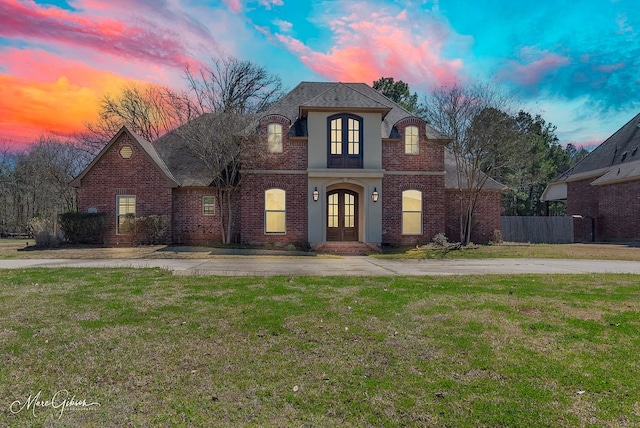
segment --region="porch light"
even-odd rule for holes
[[[373,202],[377,202],[379,198],[379,194],[376,187],[374,187],[374,190],[371,196],[372,196],[372,198]]]
[[[316,202],[318,201],[319,197],[319,193],[317,188],[316,186],[313,192],[313,201]]]

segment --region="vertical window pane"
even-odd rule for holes
[[[359,121],[349,117],[348,122],[348,143],[349,141],[348,150],[348,154],[355,155],[359,154],[359,144],[360,140],[359,125]]]
[[[328,227],[333,228],[338,228],[338,194],[331,194],[328,198]]]
[[[281,153],[283,150],[283,144],[282,125],[278,124],[268,124],[268,148],[271,153]]]
[[[286,192],[281,189],[270,189],[265,192],[265,233],[286,233]]]
[[[133,228],[135,224],[136,202],[136,196],[124,195],[122,196],[117,196],[116,209],[117,222],[116,223],[116,234],[130,234],[133,232]]]
[[[414,126],[407,126],[405,129],[405,154],[419,154],[419,142],[418,127]]]
[[[335,119],[331,121],[331,154],[342,154],[342,119]]]
[[[402,233],[413,235],[422,234],[422,192],[415,190],[407,190],[402,192]]]
[[[344,199],[345,197],[344,206],[344,227],[355,227],[355,211],[354,196],[349,194],[345,194]]]
[[[213,196],[203,196],[203,215],[207,216],[211,216],[215,215],[215,197]]]

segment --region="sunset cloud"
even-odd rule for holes
[[[77,61],[69,61],[43,51],[34,51],[26,52],[15,49],[0,50],[0,64],[11,64],[7,74],[0,74],[0,91],[3,95],[0,99],[0,134],[5,142],[9,140],[18,145],[28,143],[41,134],[50,133],[61,136],[69,136],[84,129],[84,123],[97,119],[99,100],[104,94],[116,92],[132,79],[93,68]]]
[[[557,54],[544,52],[532,52],[531,48],[526,48],[521,51],[521,61],[509,61],[498,73],[498,77],[524,87],[533,92],[537,91],[542,80],[550,76],[559,69],[569,64],[571,59]]]
[[[234,13],[238,13],[242,12],[242,5],[240,1],[241,0],[223,0],[223,3]]]
[[[372,82],[384,76],[392,76],[423,88],[459,82],[463,69],[463,61],[458,58],[450,59],[445,57],[443,49],[450,35],[447,29],[435,19],[431,19],[418,25],[415,20],[410,19],[406,10],[393,14],[384,10],[368,13],[366,4],[361,3],[349,3],[344,16],[333,17],[327,24],[333,34],[332,45],[326,52],[317,51],[296,38],[280,33],[274,34],[274,39],[286,46],[289,51],[297,55],[306,66],[318,74],[328,79],[347,81]]]
[[[0,147],[7,138],[28,140],[53,130],[61,136],[81,127],[82,118],[92,117],[96,100],[130,79],[184,89],[183,66],[188,63],[194,71],[214,57],[232,56],[253,61],[282,77],[284,85],[291,88],[301,80],[332,80],[372,82],[383,76],[403,80],[422,96],[436,86],[478,79],[497,83],[501,89],[511,90],[525,103],[556,106],[545,119],[557,124],[561,139],[577,143],[611,133],[639,111],[640,81],[638,74],[640,16],[628,1],[590,2],[577,9],[572,3],[542,2],[533,14],[527,4],[520,2],[469,2],[465,0],[349,0],[296,1],[292,0],[222,0],[216,2],[165,0],[0,0]]]
[[[95,50],[108,54],[182,68],[193,60],[186,55],[187,48],[181,43],[182,38],[176,33],[166,28],[160,29],[148,23],[142,22],[136,26],[112,19],[98,19],[74,15],[70,12],[61,9],[40,7],[32,3],[25,3],[14,0],[5,0],[0,5],[0,36],[9,37],[18,37],[28,40],[42,40],[48,43],[61,43]]]

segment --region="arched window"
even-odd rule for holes
[[[285,190],[279,189],[269,189],[265,191],[265,233],[269,234],[274,233],[286,233],[286,194]]]
[[[270,153],[283,153],[283,128],[281,124],[273,123],[268,124],[268,149]]]
[[[327,164],[329,168],[363,168],[363,135],[362,118],[358,116],[350,114],[331,115],[328,119],[328,160]]]
[[[406,190],[402,192],[402,234],[407,235],[422,235],[422,193],[417,190]]]
[[[405,129],[405,154],[419,154],[419,131],[417,126],[407,126]]]

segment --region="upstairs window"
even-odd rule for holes
[[[402,192],[402,235],[422,235],[422,193],[417,190],[406,190]]]
[[[282,124],[272,123],[268,125],[268,149],[270,153],[283,153],[283,129]]]
[[[286,232],[286,195],[285,190],[279,189],[270,189],[265,191],[265,233],[269,234],[274,233],[282,234]]]
[[[363,158],[362,154],[363,144],[363,135],[362,118],[351,114],[341,114],[332,116],[328,118],[328,160],[327,164],[329,168],[363,168]]]
[[[405,154],[419,154],[419,141],[418,126],[407,126],[405,129]]]

